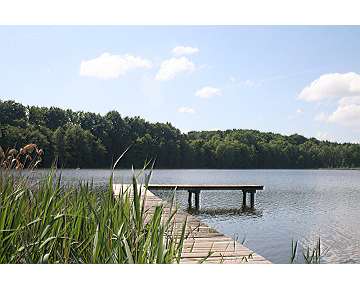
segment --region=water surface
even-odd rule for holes
[[[241,211],[242,193],[235,191],[202,191],[200,201],[200,211],[196,213],[201,220],[229,236],[237,238],[241,241],[245,238],[245,245],[275,263],[288,263],[291,253],[291,240],[299,240],[304,245],[314,245],[320,236],[323,248],[327,250],[322,261],[326,263],[360,263],[360,171],[356,170],[154,170],[151,183],[206,184],[258,184],[266,186],[264,190],[257,193],[254,211]],[[110,170],[63,170],[63,179],[67,181],[76,181],[80,179],[92,179],[96,185],[102,185],[107,182],[110,175]],[[131,174],[130,170],[117,170],[115,175],[117,183],[124,182],[129,182]],[[187,192],[180,191],[175,195],[182,209],[187,210]],[[154,191],[154,193],[166,199],[171,198],[172,192]]]

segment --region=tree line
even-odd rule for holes
[[[347,168],[360,167],[360,144],[346,143],[341,144],[327,141],[320,141],[314,138],[309,138],[296,134],[288,136],[273,133],[238,129],[222,131],[194,131],[184,134],[169,123],[151,123],[139,117],[123,117],[116,111],[111,111],[104,115],[89,112],[77,111],[52,107],[25,106],[17,102],[0,100],[0,145],[5,150],[12,148],[19,148],[25,144],[34,143],[44,150],[43,167],[50,167],[56,159],[58,167],[69,168],[108,168],[126,149],[130,147],[120,163],[121,168],[142,167],[146,160],[155,160],[155,168],[225,168],[229,169],[278,168]]]

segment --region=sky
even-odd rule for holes
[[[111,110],[118,110],[122,116],[140,116],[151,122],[169,122],[184,132],[195,130],[252,129],[289,135],[295,133],[324,140],[343,142],[360,142],[360,27],[316,26],[312,27],[300,26],[133,26],[0,26],[0,100],[16,100],[26,105],[55,106],[104,114]]]

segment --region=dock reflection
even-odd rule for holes
[[[213,208],[197,209],[194,207],[188,207],[187,210],[188,213],[193,215],[197,215],[204,214],[212,216],[223,216],[221,215],[230,216],[251,216],[256,218],[258,217],[262,217],[263,215],[262,211],[254,208],[249,207],[233,208]]]

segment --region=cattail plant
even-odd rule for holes
[[[43,154],[43,150],[38,148],[37,144],[28,144],[18,150],[15,148],[7,149],[9,150],[4,151],[0,145],[0,169],[14,169],[18,170],[25,169],[33,169],[37,167],[41,163]]]

